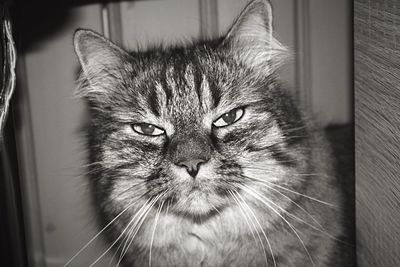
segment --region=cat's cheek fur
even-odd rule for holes
[[[274,160],[270,160],[266,159],[262,161],[257,160],[257,158],[253,155],[248,158],[245,158],[239,161],[243,166],[243,176],[247,178],[247,180],[257,183],[262,184],[263,182],[268,183],[277,183],[281,182],[285,183],[289,179],[288,174],[289,174],[288,170],[277,164]],[[250,166],[252,167],[245,167]]]

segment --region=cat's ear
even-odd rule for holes
[[[121,71],[123,70],[128,58],[130,57],[128,53],[101,35],[91,30],[79,29],[74,33],[74,47],[82,69],[82,74],[80,80],[80,84],[76,93],[79,96],[84,96],[97,99],[103,95],[107,95],[118,82],[118,77],[122,75]]]
[[[273,37],[273,30],[272,23],[273,21],[271,5],[269,0],[253,0],[245,7],[228,32],[223,42],[223,45],[229,47],[238,58],[247,65],[256,68],[261,68],[265,69],[266,65],[273,66],[279,65],[287,56],[287,49]]]
[[[77,29],[74,34],[74,45],[75,51],[77,55],[82,68],[84,72],[89,72],[93,69],[100,68],[114,67],[118,68],[123,62],[123,59],[128,56],[128,53],[101,35],[93,31],[89,30],[81,29]]]

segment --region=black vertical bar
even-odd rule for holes
[[[7,5],[12,1],[0,1],[0,17],[1,27],[0,48],[1,73],[0,82],[1,87],[0,102],[3,121],[1,126],[0,141],[0,254],[1,266],[27,266],[26,252],[21,200],[16,152],[16,145],[14,137],[14,127],[12,115],[6,116],[8,112],[10,95],[12,91],[9,91],[10,87],[15,81],[12,75],[14,66],[10,60],[10,56],[14,51],[9,50],[13,48],[13,44],[6,32],[5,22],[11,23],[8,12]]]
[[[0,222],[0,230],[1,234],[0,241],[0,250],[1,266],[27,266],[25,240],[23,224],[23,219],[21,201],[21,195],[18,174],[18,168],[17,164],[14,134],[14,127],[12,119],[12,115],[10,115],[5,126],[3,134],[4,141],[1,148],[0,155]]]

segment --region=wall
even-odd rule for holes
[[[73,95],[78,68],[78,62],[74,55],[72,43],[72,34],[77,27],[84,27],[101,31],[100,8],[98,4],[74,8],[69,11],[65,22],[56,32],[49,35],[44,40],[40,40],[27,50],[23,57],[25,68],[25,88],[18,88],[25,91],[30,109],[22,120],[30,120],[32,125],[31,136],[34,148],[33,153],[35,168],[30,168],[36,172],[25,173],[24,180],[25,203],[26,213],[31,212],[30,231],[34,245],[32,260],[36,266],[62,266],[66,261],[70,257],[96,233],[89,205],[87,189],[82,175],[84,171],[82,167],[85,157],[82,134],[80,130],[84,121],[84,106]],[[75,261],[73,266],[87,266],[89,262],[97,257],[101,244],[97,241],[94,246],[90,246],[79,260]],[[23,164],[29,164],[30,156],[25,154],[21,160]],[[32,191],[32,181],[36,182],[35,186],[36,192]]]
[[[310,0],[309,8],[310,20],[310,61],[311,91],[310,95],[311,101],[315,115],[322,121],[326,123],[342,123],[351,121],[353,116],[352,97],[353,76],[352,37],[352,24],[351,1],[345,0]]]

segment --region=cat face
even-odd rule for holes
[[[305,133],[300,114],[276,80],[275,71],[285,49],[271,35],[271,23],[264,6],[254,6],[242,14],[224,39],[218,42],[202,42],[191,46],[132,53],[128,53],[100,36],[90,31],[77,31],[75,45],[83,70],[82,83],[78,93],[87,99],[91,108],[90,147],[94,175],[93,184],[105,210],[109,206],[121,210],[133,204],[133,209],[151,201],[168,207],[168,211],[180,216],[195,217],[209,216],[237,203],[235,196],[244,190],[273,198],[276,193],[268,188],[268,183],[297,186],[301,180],[299,174],[305,171],[305,152],[301,148]]]

